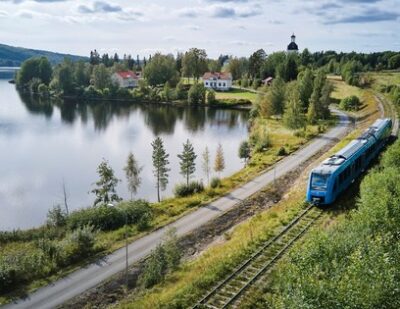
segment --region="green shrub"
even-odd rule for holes
[[[85,88],[83,95],[84,98],[87,99],[98,99],[103,97],[103,93],[99,90],[98,90],[92,85],[88,86],[90,87]]]
[[[214,90],[208,90],[207,93],[207,104],[211,105],[217,103],[215,92]]]
[[[62,250],[62,254],[59,255],[58,263],[62,265],[67,265],[86,257],[90,256],[93,253],[94,249],[96,232],[94,231],[93,227],[88,225],[80,228],[78,228],[66,235],[65,239],[60,243],[60,250]]]
[[[60,205],[56,205],[52,207],[54,208],[48,210],[47,217],[47,225],[50,226],[58,227],[65,226],[66,224],[67,216],[66,212],[62,209]]]
[[[103,205],[95,207],[86,208],[72,212],[67,219],[67,224],[70,230],[81,228],[88,225],[92,226],[96,229],[104,231],[109,230],[114,230],[123,226],[127,218],[128,224],[137,224],[139,229],[144,229],[148,227],[153,217],[153,212],[149,203],[144,200],[136,200],[122,203],[115,207],[111,206]]]
[[[189,91],[188,94],[188,103],[192,105],[205,104],[206,96],[206,90],[203,84],[199,83],[196,83],[191,86]]]
[[[339,105],[340,108],[344,110],[352,110],[357,111],[359,108],[361,104],[361,103],[358,97],[353,95],[354,96],[345,97],[347,98],[342,99]]]
[[[252,88],[256,90],[261,86],[261,80],[257,78],[255,78],[254,80],[253,78],[252,84]]]
[[[287,151],[286,151],[285,147],[281,146],[283,147],[280,147],[277,153],[278,156],[283,156],[287,155]]]
[[[174,190],[174,192],[175,196],[179,197],[183,197],[187,196],[204,191],[204,186],[201,182],[193,181],[191,181],[188,186],[186,183],[178,184],[176,186]]]
[[[148,227],[153,218],[153,210],[148,202],[140,199],[140,200],[131,201],[118,205],[118,209],[119,209],[126,213],[129,224],[137,224],[139,229],[142,230]]]
[[[112,230],[120,227],[124,225],[125,221],[124,214],[115,207],[104,205],[96,207],[92,207],[74,211],[70,215],[67,220],[67,224],[69,228],[73,230],[79,228],[90,225],[100,230]]]
[[[162,245],[158,245],[155,250],[152,251],[150,255],[147,259],[145,265],[144,270],[141,276],[141,280],[144,286],[147,288],[151,287],[156,284],[162,281],[164,277],[167,270],[168,265],[166,260],[165,251]]]
[[[210,182],[210,187],[214,189],[215,188],[219,187],[221,183],[221,180],[217,177],[213,177]]]
[[[49,94],[49,90],[47,85],[43,83],[41,83],[38,87],[38,89],[37,89],[40,96],[48,96]]]

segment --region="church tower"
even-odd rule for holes
[[[287,52],[290,53],[294,52],[297,53],[299,49],[298,50],[298,46],[295,41],[296,39],[296,35],[295,37],[294,32],[291,37],[291,41],[287,48]]]

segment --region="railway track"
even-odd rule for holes
[[[204,296],[193,308],[222,308],[235,307],[235,304],[247,290],[247,289],[265,275],[282,256],[322,215],[323,211],[312,205],[308,207],[293,220],[281,231],[273,238],[264,244],[247,260]]]

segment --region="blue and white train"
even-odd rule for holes
[[[307,191],[307,201],[319,205],[327,205],[333,203],[339,195],[342,192],[364,171],[373,158],[375,158],[387,141],[391,133],[392,123],[391,119],[386,118],[376,120],[361,136],[356,139],[351,141],[347,146],[329,158],[322,162],[322,164],[312,170],[309,179]]]

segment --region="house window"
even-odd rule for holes
[[[218,83],[219,88],[221,85],[221,83]]]
[[[223,83],[223,86],[226,87],[226,83]]]
[[[208,86],[208,82],[205,82],[205,85]]]

